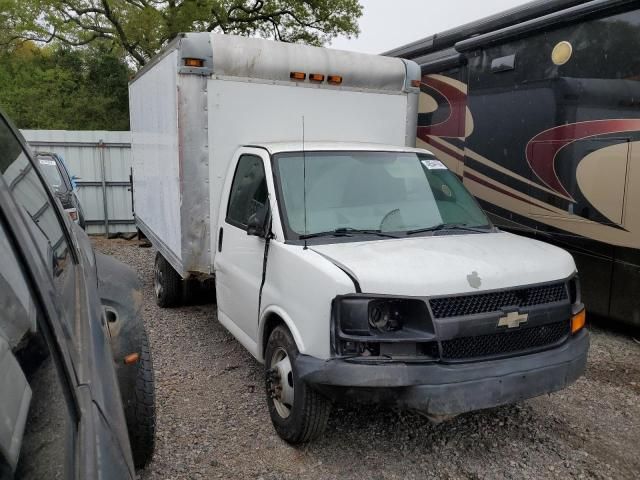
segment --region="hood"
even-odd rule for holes
[[[447,235],[319,245],[310,248],[354,275],[364,293],[412,296],[439,296],[509,288],[566,279],[576,271],[573,259],[568,252],[546,243],[503,232],[498,233]]]

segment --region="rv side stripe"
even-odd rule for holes
[[[469,169],[465,169],[464,178],[468,178],[473,181],[489,188],[503,194],[541,209],[548,211],[552,213],[556,213],[555,211],[548,208],[532,201],[526,198],[511,192],[499,186],[481,178],[469,172]]]
[[[572,199],[537,183],[518,174],[486,158],[467,148],[465,148],[465,156],[486,166],[526,184],[568,201],[572,201]]]

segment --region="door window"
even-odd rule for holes
[[[65,478],[72,472],[73,446],[76,429],[76,418],[72,409],[68,386],[43,333],[44,327],[43,318],[30,289],[16,254],[0,223],[0,337],[0,416],[3,420],[0,424],[0,478],[33,479],[52,478]]]
[[[243,229],[247,228],[249,218],[261,208],[266,205],[268,194],[265,173],[263,163],[261,158],[253,155],[242,155],[238,162],[231,189],[226,218],[227,223]]]
[[[18,205],[40,251],[51,272],[57,292],[60,296],[61,316],[69,322],[64,326],[68,333],[72,327],[73,313],[75,309],[75,271],[72,254],[59,217],[56,212],[56,206],[47,193],[47,188],[15,136],[4,121],[0,120],[0,171],[14,199]]]

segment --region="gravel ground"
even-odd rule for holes
[[[324,438],[297,449],[280,440],[272,429],[264,397],[261,366],[216,322],[214,305],[208,305],[162,310],[155,305],[152,290],[153,248],[139,248],[136,241],[94,239],[97,249],[113,255],[136,269],[143,284],[145,320],[150,337],[156,376],[157,412],[157,445],[153,462],[140,474],[141,479],[325,479],[352,478],[383,479],[468,478],[474,479],[531,478],[584,478],[611,479],[640,477],[640,346],[629,337],[592,327],[592,344],[586,376],[564,391],[514,405],[463,415],[436,426],[417,414],[351,405],[336,406]]]

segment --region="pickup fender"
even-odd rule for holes
[[[95,256],[98,281],[98,290],[109,335],[109,339],[121,394],[125,411],[128,403],[134,401],[134,391],[137,372],[134,364],[128,365],[124,363],[124,357],[132,353],[141,353],[144,336],[144,325],[142,319],[142,294],[139,282],[135,271],[121,262],[111,257],[96,252]]]

